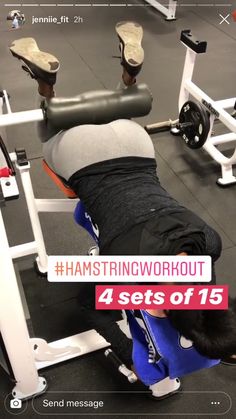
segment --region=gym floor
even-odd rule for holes
[[[120,2],[110,1],[110,6],[96,8],[96,0],[93,7],[54,7],[44,5],[30,6],[32,1],[26,0],[21,10],[26,15],[26,23],[19,31],[12,30],[5,18],[10,9],[2,3],[0,23],[1,83],[11,96],[11,106],[14,111],[35,109],[35,84],[20,68],[19,62],[11,57],[8,47],[14,39],[22,37],[34,37],[42,50],[51,52],[61,60],[61,69],[58,77],[57,96],[71,96],[90,90],[116,87],[120,78],[121,70],[118,59],[113,57],[119,55],[118,44],[114,30],[115,23],[122,20],[134,20],[142,24],[144,31],[145,64],[138,81],[148,83],[154,97],[152,112],[147,117],[137,120],[142,125],[177,117],[177,103],[185,55],[185,49],[179,40],[181,30],[189,29],[203,40],[208,41],[207,53],[198,56],[193,80],[214,99],[222,99],[236,96],[234,91],[236,62],[235,46],[236,36],[236,24],[230,16],[223,24],[219,15],[225,16],[235,9],[222,1],[209,6],[202,0],[197,0],[198,6],[190,5],[188,0],[181,0],[177,9],[177,21],[166,22],[161,14],[140,0],[132,0],[133,6],[111,6]],[[236,419],[236,400],[235,391],[236,367],[222,365],[187,376],[182,379],[184,393],[160,402],[151,401],[144,392],[145,388],[140,384],[130,384],[112,368],[103,355],[102,350],[43,371],[51,392],[58,392],[60,399],[70,392],[83,391],[86,397],[95,393],[98,400],[103,400],[114,418],[141,418],[162,417],[175,418],[177,413],[187,418],[204,416],[211,418],[222,415],[227,409],[228,398],[222,392],[227,393],[232,401],[231,409],[223,416],[227,419]],[[222,190],[215,183],[220,174],[220,167],[202,150],[193,151],[187,148],[181,139],[166,132],[151,136],[155,147],[159,176],[164,187],[179,201],[194,211],[219,232],[223,242],[223,253],[216,266],[218,282],[229,284],[231,296],[236,296],[236,225],[235,221],[236,185]],[[49,342],[84,331],[84,323],[77,300],[80,289],[79,284],[50,284],[44,279],[38,278],[33,268],[33,256],[17,262],[29,309],[34,336],[45,338]],[[41,218],[48,254],[85,254],[92,243],[85,232],[75,224],[71,215],[63,214],[43,214]],[[36,197],[63,197],[41,168],[41,145],[36,136],[33,125],[27,124],[7,129],[7,139],[10,152],[16,147],[24,147],[31,162],[31,175]],[[24,198],[22,192],[18,200],[8,202],[3,210],[10,246],[33,240]],[[12,383],[1,368],[0,376],[1,408],[1,418],[7,418],[14,414],[5,410],[2,401],[12,389]],[[32,16],[40,17],[68,15],[70,23],[60,24],[32,24]],[[35,418],[39,416],[29,402],[23,417]],[[209,396],[211,400],[222,400],[221,405],[209,405]],[[50,392],[34,402],[42,405],[42,399],[49,398]],[[101,410],[85,416],[91,418],[101,415]],[[84,20],[80,23],[73,23],[75,14]],[[66,417],[68,411],[61,409],[61,417]],[[50,410],[44,409],[44,415],[50,415]],[[127,391],[123,395],[117,391]]]

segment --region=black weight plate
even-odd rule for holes
[[[184,140],[189,148],[194,149],[201,148],[204,144],[207,138],[209,131],[210,127],[210,123],[209,116],[207,112],[199,102],[187,101],[182,107],[179,116],[179,124],[181,132],[181,135]]]

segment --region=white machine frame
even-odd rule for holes
[[[36,259],[39,271],[43,273],[47,272],[47,255],[39,217],[39,212],[73,212],[78,199],[35,199],[30,176],[30,163],[21,167],[16,163],[16,167],[19,171],[26,200],[34,238],[33,242],[25,243],[10,247],[0,206],[0,291],[0,330],[15,379],[16,384],[12,392],[13,398],[27,399],[46,391],[47,385],[45,378],[39,376],[38,371],[44,368],[109,346],[108,342],[93,329],[58,341],[48,343],[42,339],[29,337],[26,321],[13,263],[14,260],[23,256],[34,254],[38,255]],[[41,109],[30,111],[12,113],[6,91],[4,91],[4,100],[0,98],[0,128],[21,123],[43,120],[43,113]],[[16,162],[16,153],[10,153],[11,161]],[[5,104],[7,113],[3,115],[3,104]],[[123,370],[124,375],[128,376],[130,371]],[[124,321],[120,320],[120,327]]]
[[[177,0],[169,0],[168,5],[166,0],[165,5],[163,5],[159,2],[156,0],[144,0],[150,5],[164,15],[166,20],[170,21],[176,19],[176,14]]]
[[[224,186],[236,183],[236,178],[233,173],[233,167],[236,163],[236,145],[235,143],[233,154],[228,158],[216,147],[220,145],[228,145],[233,146],[232,143],[236,141],[236,119],[225,109],[234,108],[236,97],[223,100],[214,100],[201,90],[192,80],[192,79],[197,53],[184,43],[182,44],[187,48],[181,85],[180,89],[178,107],[180,111],[184,103],[189,100],[190,95],[206,107],[206,109],[210,111],[210,128],[208,136],[203,148],[221,166],[221,172],[222,176],[216,181],[219,185]],[[214,136],[213,133],[213,126],[216,119],[216,113],[217,115],[217,119],[228,128],[232,132]]]
[[[179,114],[185,103],[189,100],[190,96],[206,108],[210,115],[210,127],[206,141],[202,147],[221,167],[221,177],[218,177],[217,184],[223,187],[236,183],[236,177],[233,172],[233,166],[236,165],[236,118],[226,110],[235,108],[236,97],[223,100],[219,100],[215,101],[196,85],[192,80],[197,54],[202,53],[206,51],[207,43],[203,41],[194,40],[190,30],[186,31],[182,31],[181,38],[183,44],[186,48],[186,54],[182,78],[179,96],[178,105]],[[152,133],[169,129],[173,135],[180,135],[180,130],[178,126],[179,119],[174,120],[170,120],[147,125],[146,128],[147,132]],[[230,131],[220,135],[214,135],[213,126],[216,121],[219,121]],[[233,149],[231,157],[226,157],[222,151],[217,146],[230,146],[230,149]]]

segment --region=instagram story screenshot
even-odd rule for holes
[[[27,419],[36,419],[40,417],[125,419],[178,418],[236,419],[236,49],[236,0],[16,0],[0,2],[0,419],[7,419],[17,416]]]

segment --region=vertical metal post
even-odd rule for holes
[[[14,392],[14,396],[25,398],[38,392],[41,380],[38,374],[34,359],[33,353],[30,342],[28,331],[25,320],[24,313],[18,288],[13,264],[10,253],[9,245],[1,212],[0,210],[0,241],[1,245],[0,260],[0,328],[2,337],[9,359],[15,379],[17,383]]]
[[[186,80],[192,80],[192,77],[197,53],[195,52],[191,49],[192,48],[186,47],[187,48],[184,66],[183,73],[180,90],[179,97],[179,101],[178,105],[179,107],[179,111],[180,111],[183,105],[189,98],[189,92],[185,85],[186,84]]]
[[[29,162],[27,166],[22,166],[16,165],[20,173],[23,187],[28,209],[32,228],[37,248],[38,258],[36,259],[39,271],[42,273],[46,273],[48,268],[48,260],[44,240],[40,222],[36,202],[34,195],[33,189],[29,172],[30,165]]]
[[[166,20],[175,20],[176,18],[176,14],[177,0],[169,0],[168,9],[168,14],[167,12]]]

